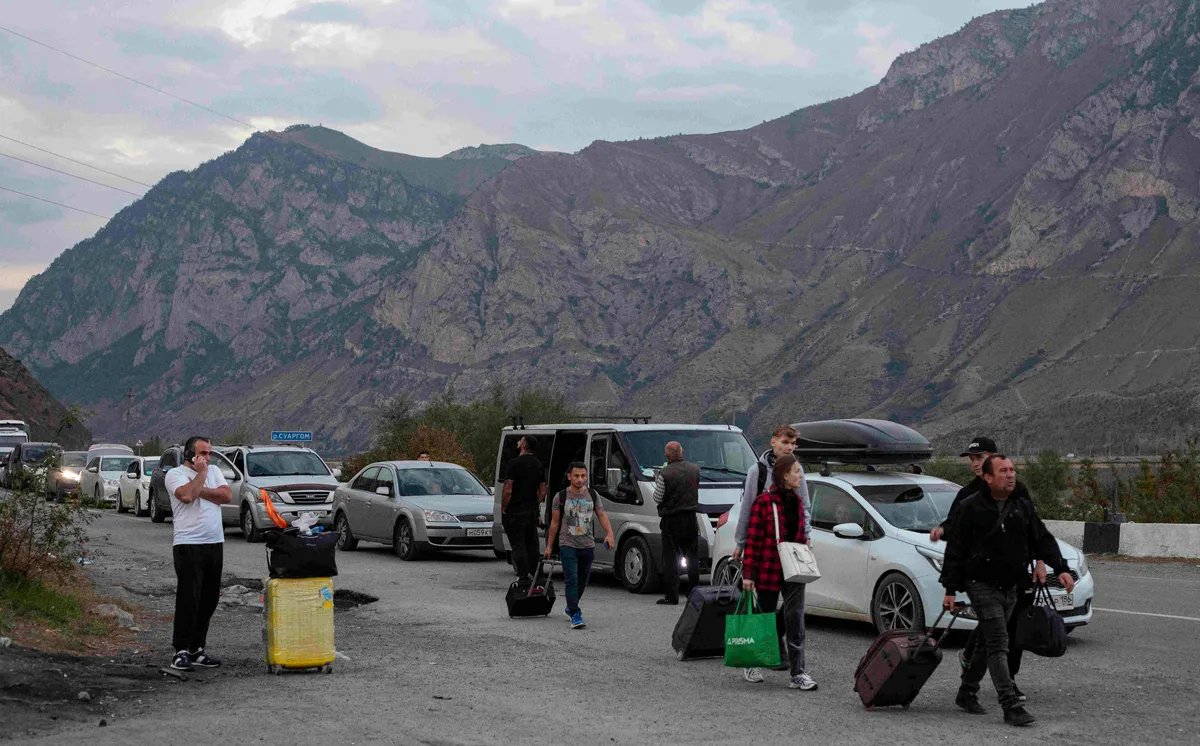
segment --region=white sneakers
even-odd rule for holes
[[[799,689],[803,691],[817,690],[818,686],[814,679],[806,673],[801,673],[792,677],[788,687],[794,689]]]
[[[764,680],[760,668],[745,668],[743,670],[742,677],[744,681],[751,683],[762,683]]]

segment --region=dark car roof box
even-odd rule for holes
[[[795,453],[802,462],[825,462],[849,464],[893,464],[927,460],[932,457],[932,446],[926,438],[911,428],[891,421],[872,419],[842,419],[792,423],[798,434]]]

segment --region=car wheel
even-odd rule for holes
[[[99,507],[102,505],[101,494],[99,485],[95,485],[93,496],[94,499],[95,507]]]
[[[507,560],[508,553],[504,551],[493,549],[493,552],[496,559],[501,560]]]
[[[721,559],[717,564],[712,573],[712,586],[727,586],[732,585],[741,588],[741,573],[740,566],[731,562],[730,558],[726,557]]]
[[[427,543],[417,541],[411,525],[406,518],[401,518],[395,526],[393,540],[393,548],[397,556],[406,561],[411,561],[419,559],[423,556]]]
[[[134,501],[134,515],[137,517],[146,517],[148,510],[143,505],[142,495],[139,490],[135,492]]]
[[[165,521],[166,516],[160,505],[156,494],[153,489],[151,491],[149,502],[150,520],[155,523],[161,523]]]
[[[618,554],[617,565],[621,582],[627,590],[633,593],[648,593],[654,591],[658,578],[648,544],[643,537],[635,535],[622,543]]]
[[[116,513],[126,513],[129,509],[125,507],[124,500],[124,491],[118,488],[117,497]]]
[[[337,549],[343,551],[351,551],[357,548],[358,540],[353,536],[345,514],[339,512],[335,520],[335,529],[338,533],[337,544]]]
[[[262,541],[261,533],[254,524],[253,516],[251,511],[248,507],[243,506],[240,516],[240,524],[244,537],[245,541],[252,543]]]
[[[871,609],[873,622],[879,632],[903,629],[920,630],[925,628],[924,610],[921,598],[914,584],[905,575],[898,573],[893,573],[884,577],[877,587],[873,596]]]

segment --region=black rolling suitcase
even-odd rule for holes
[[[950,623],[941,636],[935,638],[931,630],[894,630],[885,632],[877,638],[856,667],[854,688],[866,708],[900,705],[907,708],[941,662],[942,654],[940,644],[952,626],[955,618],[953,614]],[[942,612],[933,626],[938,624],[946,612]]]
[[[547,616],[553,608],[556,597],[550,574],[552,563],[546,559],[539,562],[531,582],[513,581],[506,594],[506,603],[510,617],[524,617]]]
[[[699,586],[693,589],[673,632],[672,645],[679,660],[724,656],[725,617],[735,612],[741,592],[735,585],[721,586]]]

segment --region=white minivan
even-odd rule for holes
[[[711,548],[718,519],[740,498],[745,476],[756,457],[740,428],[727,425],[615,423],[578,423],[505,427],[502,432],[495,476],[493,547],[498,557],[509,557],[510,548],[502,526],[500,506],[505,478],[505,465],[518,455],[517,442],[526,435],[536,438],[535,454],[546,469],[547,501],[542,515],[545,519],[552,496],[567,486],[567,466],[577,460],[588,464],[590,485],[601,496],[617,541],[612,551],[597,541],[594,568],[611,570],[630,592],[649,593],[659,588],[662,564],[662,545],[657,506],[653,499],[655,475],[665,462],[664,445],[671,440],[683,445],[685,459],[700,466],[701,481],[696,519],[700,536],[698,555],[701,574],[711,569]],[[597,537],[604,536],[597,521]],[[538,528],[543,540],[546,528]]]

